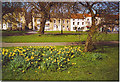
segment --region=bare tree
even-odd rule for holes
[[[41,22],[39,32],[40,34],[44,34],[44,32],[46,20],[50,18],[50,13],[51,7],[55,5],[55,3],[53,2],[39,2],[35,3],[31,3],[31,6],[32,4],[35,8],[36,9],[39,11],[37,12],[41,14]]]
[[[118,7],[115,6],[118,6],[118,3],[110,2],[112,3],[108,2],[79,2],[79,4],[81,4],[84,8],[85,6],[85,8],[87,11],[87,13],[90,13],[92,18],[92,25],[89,32],[88,31],[88,36],[86,41],[84,50],[85,52],[90,51],[93,49],[94,49],[93,39],[93,35],[94,36],[97,29],[98,29],[98,25],[96,25],[96,17],[99,13],[101,16],[106,16],[104,14],[100,14],[101,11],[106,11],[104,13],[108,14],[106,15],[111,14],[110,12],[112,11],[113,13],[113,9],[116,9],[115,13],[117,10],[118,12]]]
[[[63,23],[64,19],[68,19],[71,18],[71,14],[73,13],[73,7],[74,3],[72,2],[58,2],[60,3],[55,3],[57,4],[56,7],[55,7],[50,11],[52,11],[50,15],[52,16],[50,17],[59,18],[57,19],[61,20],[61,25],[60,23],[61,27],[61,34],[63,34]]]

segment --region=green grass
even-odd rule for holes
[[[118,70],[119,70],[118,67],[119,62],[118,61],[118,45],[107,45],[105,46],[97,46],[97,50],[95,50],[91,53],[99,53],[103,55],[104,56],[108,56],[106,57],[105,57],[101,60],[97,60],[93,62],[86,60],[82,59],[79,57],[74,58],[70,61],[76,63],[76,65],[72,66],[66,70],[61,72],[51,72],[47,71],[45,72],[35,73],[35,70],[37,69],[30,69],[28,72],[24,73],[18,73],[20,74],[13,72],[7,71],[7,68],[4,68],[3,71],[3,76],[2,74],[3,80],[118,80],[119,73]],[[92,54],[89,52],[90,53],[85,53],[88,55]],[[58,48],[64,47],[62,46],[58,46]],[[76,47],[75,45],[74,47]]]
[[[34,34],[32,35],[18,36],[3,36],[2,39],[3,42],[13,42],[11,43],[18,42],[78,42],[79,41],[79,37],[81,36],[77,35],[46,35],[38,36],[38,34]],[[86,39],[87,35],[81,35],[84,36],[80,38],[84,41]]]
[[[88,32],[80,31],[76,31],[78,32],[74,31],[63,31],[63,33],[86,33]],[[61,31],[45,31],[45,33],[61,33]]]
[[[18,42],[23,42],[21,43],[26,42],[24,43],[31,42],[73,42],[86,41],[87,37],[87,34],[75,35],[43,35],[39,36],[39,34],[34,34],[30,35],[18,36],[2,36],[2,42],[9,42],[13,43]],[[102,34],[96,38],[101,41],[118,41],[119,39],[118,34],[106,34],[108,35],[104,34]]]

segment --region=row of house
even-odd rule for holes
[[[89,30],[90,26],[91,28],[92,23],[92,19],[91,14],[82,14],[78,13],[76,14],[70,14],[72,15],[68,18],[62,18],[62,19],[58,17],[59,18],[55,17],[51,17],[48,21],[47,19],[45,26],[45,31],[61,31],[62,28],[63,30],[64,31],[78,31],[76,30],[80,31],[78,30],[82,31],[86,31]],[[26,24],[25,15],[24,11],[22,12],[16,14],[18,15],[15,15],[15,17],[18,22],[16,23],[17,22],[6,21],[2,21],[3,23],[2,29],[5,30],[12,28],[13,30],[20,29],[24,28]],[[32,14],[32,20],[29,24],[29,26],[28,24],[29,29],[34,30],[38,30],[40,29],[41,19],[41,15],[36,13],[37,14]],[[103,21],[98,14],[96,17],[96,25],[100,24]],[[7,18],[8,15],[5,15],[4,18]]]
[[[61,18],[63,19],[59,18],[50,18],[50,20],[47,20],[46,24],[45,25],[45,31],[61,31],[62,27],[63,29],[63,31],[73,31],[80,30],[84,31],[88,30],[91,26],[92,24],[91,15],[89,14],[71,14],[71,17],[69,18]],[[33,26],[32,24],[33,30],[36,30],[40,29],[41,18],[39,14],[39,18],[38,15],[36,15],[32,17]],[[100,21],[99,19],[98,21]]]

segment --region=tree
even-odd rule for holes
[[[39,11],[37,12],[41,14],[41,22],[39,32],[40,34],[44,34],[44,32],[46,20],[50,18],[50,11],[53,5],[54,7],[55,3],[53,2],[38,2],[36,3],[31,3],[31,5],[32,5]]]
[[[69,19],[70,18],[72,13],[73,13],[73,7],[74,3],[72,2],[60,2],[55,4],[58,4],[55,6],[56,7],[51,10],[51,15],[50,13],[51,17],[55,18],[59,18],[57,19],[61,20],[61,25],[60,23],[61,27],[61,34],[63,34],[63,23],[64,19]]]
[[[118,12],[118,3],[110,2],[79,2],[79,4],[80,4],[87,9],[87,13],[90,13],[92,18],[92,25],[89,32],[88,31],[88,36],[86,41],[84,50],[85,52],[90,51],[93,49],[94,49],[93,38],[93,37],[95,34],[96,30],[98,27],[96,24],[96,16],[99,14],[103,16],[105,14],[100,14],[101,11],[106,11],[103,13],[109,13],[110,15],[111,10],[113,13],[113,9],[116,9]],[[117,5],[117,9],[116,7]]]
[[[35,8],[36,9],[38,10],[38,13],[40,13],[42,18],[41,23],[42,21],[39,32],[40,34],[44,34],[45,24],[45,23],[48,18],[49,21],[51,17],[57,18],[56,17],[62,20],[60,21],[63,21],[63,18],[69,18],[70,16],[70,12],[72,12],[72,7],[73,3],[67,2],[38,2],[34,3],[31,3]],[[61,23],[61,33],[63,33],[63,29],[62,22]]]
[[[3,2],[2,5],[2,20],[8,22],[13,22],[13,24],[18,23],[20,22],[15,18],[18,18],[19,15],[18,14],[22,12],[25,12],[25,9],[23,7],[23,3],[19,2]],[[24,30],[24,26],[22,29]],[[12,26],[12,28],[13,28],[13,27]]]

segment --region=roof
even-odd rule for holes
[[[91,14],[82,14],[76,13],[78,14],[71,14],[71,18],[78,19],[84,19],[86,17],[91,17]]]

